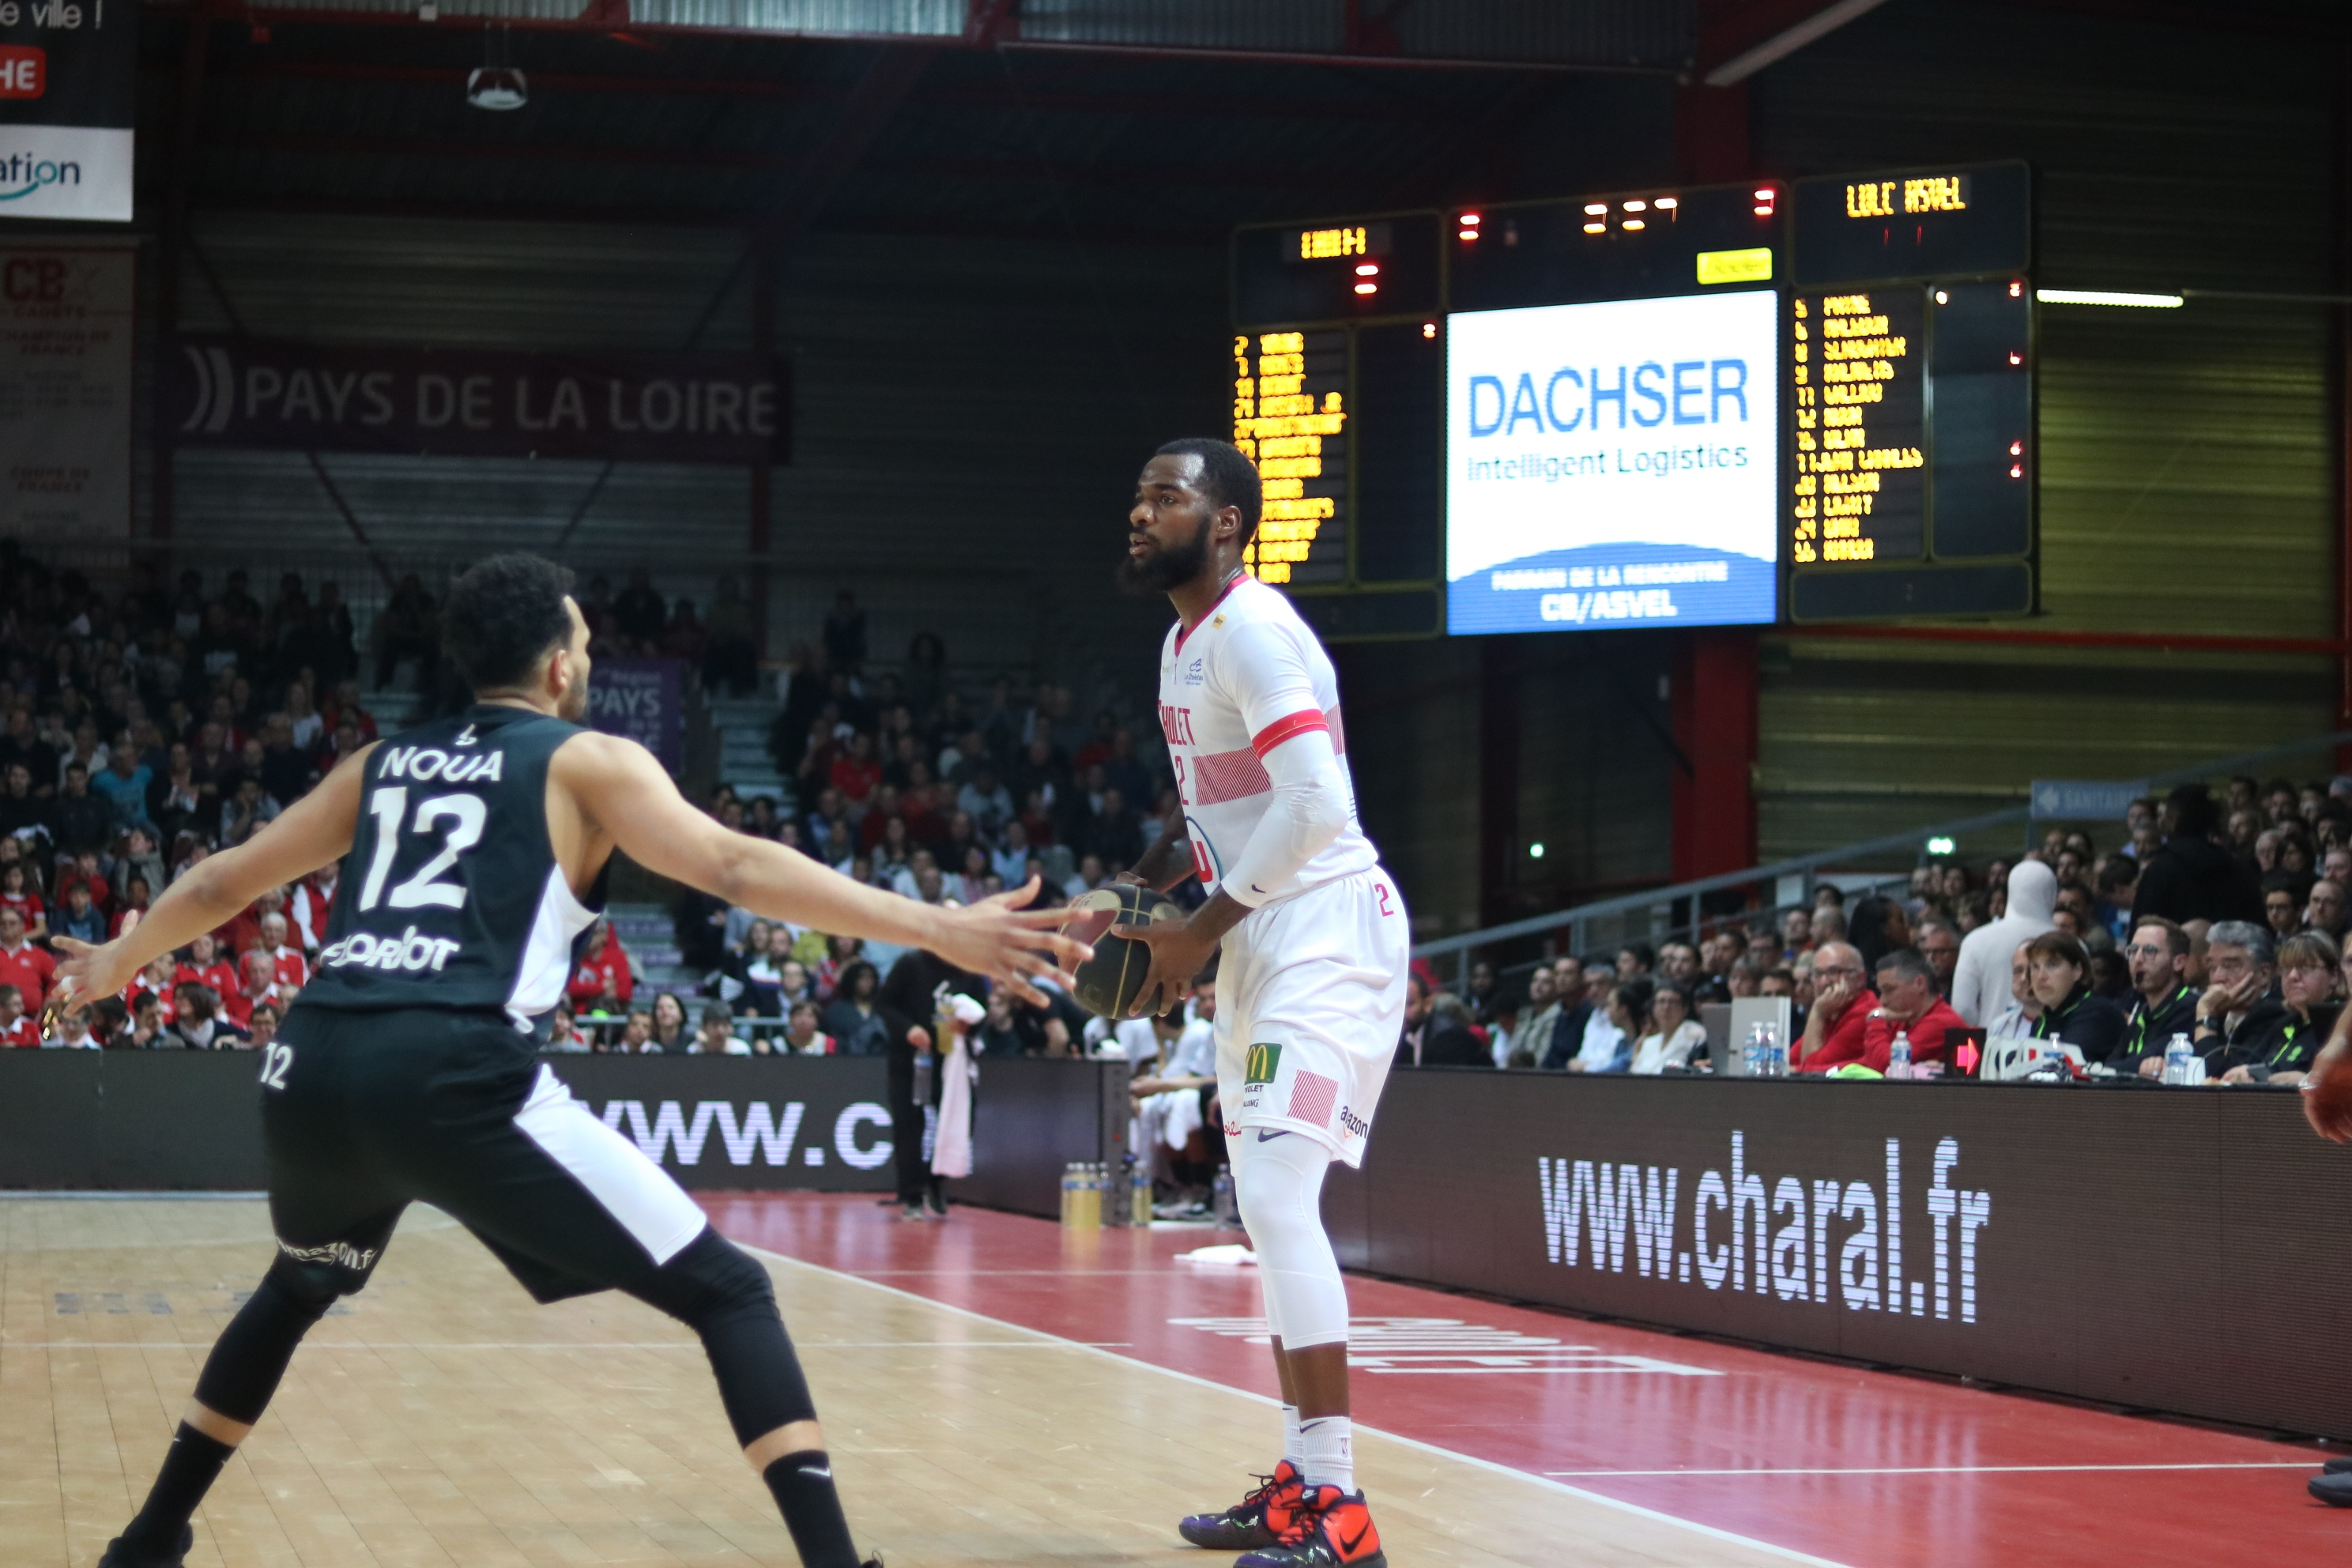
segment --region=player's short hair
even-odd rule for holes
[[[1174,439],[1159,447],[1155,456],[1189,455],[1202,458],[1202,487],[1214,507],[1235,506],[1242,512],[1242,542],[1253,541],[1259,524],[1263,503],[1260,476],[1253,462],[1234,445],[1221,439],[1196,437]]]
[[[570,570],[527,552],[508,552],[485,559],[465,572],[451,588],[442,618],[444,649],[471,687],[478,690],[512,685],[525,679],[548,649],[569,643],[572,621],[564,605],[574,577]]]

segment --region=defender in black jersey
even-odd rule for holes
[[[963,910],[933,908],[859,885],[779,845],[729,832],[688,805],[642,746],[579,728],[588,689],[587,632],[562,570],[528,555],[485,561],[458,580],[446,603],[446,649],[474,687],[478,706],[362,750],[246,845],[209,858],[174,884],[135,928],[99,948],[69,942],[54,1007],[117,994],[149,960],[220,925],[262,893],[344,857],[342,886],[317,970],[258,1062],[277,1260],[213,1347],[163,1469],[139,1515],[107,1549],[100,1568],[178,1568],[193,1542],[192,1512],[273,1394],[301,1337],[338,1297],[364,1288],[408,1203],[429,1201],[474,1231],[539,1301],[617,1288],[687,1322],[702,1339],[739,1444],[772,1489],[808,1568],[859,1568],[809,1394],[762,1267],[711,1230],[692,1200],[632,1142],[591,1115],[537,1058],[532,1026],[561,998],[579,940],[595,919],[612,852],[773,918],[927,950],[1040,1001],[1029,978],[1066,973],[1087,951],[1055,931],[1060,912],[1023,910],[1035,886]]]

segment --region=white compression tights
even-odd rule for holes
[[[1260,1142],[1260,1129],[1250,1128],[1232,1139],[1229,1145],[1239,1210],[1256,1255],[1269,1325],[1287,1352],[1348,1340],[1348,1306],[1343,1280],[1319,1213],[1319,1194],[1332,1153],[1314,1139],[1298,1133],[1283,1133]]]

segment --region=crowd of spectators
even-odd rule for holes
[[[0,1042],[38,1046],[37,1019],[55,979],[58,937],[100,942],[122,931],[173,882],[213,851],[242,843],[377,733],[376,721],[360,702],[352,620],[336,584],[286,574],[267,606],[253,593],[247,573],[141,574],[118,596],[101,593],[75,571],[57,571],[0,541]],[[298,885],[271,890],[219,930],[156,962],[123,996],[101,999],[51,1043],[85,1047],[215,1048],[268,1043],[287,1005],[307,980],[337,889],[335,867]]]
[[[2130,805],[2122,840],[2102,854],[2089,832],[2055,830],[2018,860],[1973,865],[1938,857],[1916,868],[1905,889],[1855,899],[1823,882],[1810,907],[1715,920],[1697,942],[1630,942],[1611,952],[1543,961],[1518,989],[1502,987],[1491,964],[1475,964],[1458,996],[1421,968],[1411,985],[1401,1063],[1647,1074],[1714,1070],[1698,1009],[1743,997],[1787,996],[1792,1008],[1791,1067],[1800,1073],[1885,1074],[1900,1035],[1911,1063],[1930,1072],[1974,1070],[1978,1039],[2040,1041],[2070,1058],[2070,1077],[2158,1079],[2176,1036],[2202,1061],[2206,1082],[2294,1084],[2302,1079],[2352,994],[2345,938],[2352,910],[2352,775],[2321,784],[2233,778],[2220,792],[2194,784]]]

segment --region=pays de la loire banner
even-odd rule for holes
[[[136,89],[136,6],[131,0],[0,0],[0,216],[129,221],[132,215],[133,131]]]
[[[230,337],[178,338],[163,356],[163,431],[177,445],[416,455],[567,458],[755,465],[789,459],[789,389],[782,363],[742,353],[582,354],[486,350],[327,345]]]
[[[593,660],[590,678],[589,721],[592,727],[603,732],[625,736],[645,744],[674,775],[682,768],[684,732],[683,679],[684,661],[677,658],[604,656]]]

